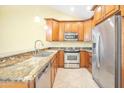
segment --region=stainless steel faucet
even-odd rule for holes
[[[39,52],[40,54],[40,48],[36,48],[38,47],[36,46],[38,42],[40,42],[43,48],[44,45],[42,41],[40,40],[36,40],[35,43],[35,47],[34,45],[35,50],[35,54],[36,56]]]

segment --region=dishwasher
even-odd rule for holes
[[[46,66],[45,67],[38,75],[35,80],[36,82],[35,87],[38,88],[51,88],[51,82],[50,75],[51,63],[50,63]]]

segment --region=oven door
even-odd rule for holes
[[[70,53],[72,52],[68,53],[70,52],[65,52],[64,63],[64,68],[79,68],[80,66],[80,55],[77,51],[77,53]]]

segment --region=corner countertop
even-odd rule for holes
[[[33,57],[20,63],[14,64],[14,65],[3,68],[0,68],[0,82],[3,81],[25,81],[32,80],[37,76],[38,72],[42,70],[42,67],[43,69],[45,65],[46,66],[57,52],[59,51],[57,50],[47,50],[45,51],[53,52],[50,56],[46,57]]]

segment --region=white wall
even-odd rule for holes
[[[60,20],[69,19],[71,20],[76,19],[76,18],[69,16],[63,13],[57,11],[45,6],[0,6],[0,57],[5,56],[22,52],[27,51],[33,50],[34,48],[34,42],[37,40],[42,40],[46,45],[47,46],[55,46],[55,45],[59,47],[60,46],[82,45],[82,43],[73,44],[69,43],[62,44],[62,42],[54,42],[52,43],[46,42],[44,27],[44,23],[43,20],[39,23],[34,22],[34,17],[37,16],[41,16],[44,18],[48,17],[52,18],[56,18]]]

